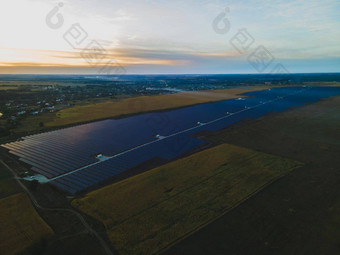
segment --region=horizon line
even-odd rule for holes
[[[133,75],[137,76],[150,75],[199,75],[250,75],[284,75],[305,74],[340,74],[340,70],[339,72],[306,72],[284,73],[148,73],[142,74],[142,73],[120,74],[102,74],[88,73],[90,74],[82,73],[77,73],[69,74],[57,73],[53,74],[53,73],[49,74],[43,73],[19,73],[15,74],[11,73],[6,73],[0,74],[0,76],[4,76],[7,75],[11,76],[20,75],[46,75],[44,76],[53,75],[65,75],[63,76],[79,75],[86,76],[84,75],[93,76],[126,76]]]

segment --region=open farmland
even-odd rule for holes
[[[185,92],[176,94],[152,96],[146,96],[136,97],[115,101],[112,100],[100,103],[77,106],[65,109],[58,112],[56,118],[52,121],[46,123],[46,126],[52,127],[55,126],[60,126],[73,124],[81,122],[87,122],[101,119],[112,118],[141,113],[164,110],[178,108],[197,104],[218,101],[240,97],[238,95],[246,92],[262,90],[269,87],[259,86],[257,87],[247,87],[238,89],[218,90],[195,92]]]
[[[11,195],[16,193],[20,191],[20,190],[16,182],[13,178],[10,178],[6,179],[0,180],[0,199]]]
[[[53,233],[51,229],[40,217],[35,210],[26,194],[19,193],[0,200],[0,210],[1,214],[0,221],[0,254],[4,255],[17,254],[36,242],[37,242]]]
[[[16,182],[10,173],[4,168],[3,164],[0,164],[0,199],[16,193],[20,191],[20,189]]]
[[[152,254],[163,249],[225,213],[238,204],[273,181],[294,169],[302,165],[298,162],[278,157],[227,144],[223,144],[176,161],[90,193],[83,198],[77,199],[72,202],[73,206],[103,222],[106,227],[108,235],[114,246],[121,254]]]
[[[224,130],[209,135],[208,139],[221,143],[230,143],[266,153],[272,153],[279,156],[291,158],[306,163],[303,167],[288,174],[222,217],[171,248],[166,254],[172,255],[211,254],[334,254],[340,254],[340,191],[339,187],[340,179],[339,171],[340,161],[340,97],[334,97],[278,114],[265,116],[259,119],[237,124]]]
[[[1,86],[0,84],[0,91],[3,90],[16,90],[20,87],[16,86]]]

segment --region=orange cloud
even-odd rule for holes
[[[123,49],[110,50],[103,52],[96,52],[92,50],[84,49],[78,49],[75,51],[40,50],[32,49],[15,49],[1,48],[0,51],[8,53],[6,57],[3,57],[7,54],[3,54],[0,58],[0,67],[20,67],[24,66],[41,67],[53,67],[51,66],[60,67],[82,67],[90,65],[88,61],[92,60],[98,66],[104,66],[108,61],[113,60],[124,66],[141,65],[156,65],[173,66],[186,64],[189,61],[182,59],[171,59],[167,58],[167,55],[161,55],[148,57],[148,53],[138,54],[134,57],[134,50],[131,51]]]

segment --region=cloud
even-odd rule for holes
[[[107,51],[101,55],[104,61],[113,59],[137,72],[205,72],[233,72],[251,71],[245,58],[259,45],[263,45],[279,60],[301,60],[308,67],[308,60],[319,61],[323,66],[329,63],[329,68],[333,70],[335,62],[329,59],[340,57],[340,34],[338,30],[340,23],[339,13],[340,5],[339,0],[294,0],[241,0],[237,1],[217,0],[191,0],[185,1],[175,0],[171,1],[163,0],[97,0],[64,0],[64,6],[61,10],[65,20],[64,26],[57,31],[49,29],[44,22],[45,16],[58,2],[57,0],[3,0],[0,5],[0,22],[5,24],[0,42],[0,62],[2,67],[17,67],[23,70],[24,66],[45,69],[55,67],[60,71],[60,67],[88,71],[88,64],[81,53],[91,40],[97,40]],[[254,45],[243,55],[238,54],[229,43],[230,38],[241,28],[246,28],[255,39]],[[89,36],[87,41],[77,49],[73,49],[63,38],[65,31],[76,21],[85,29]],[[227,16],[231,25],[231,30],[225,35],[216,34],[211,26],[213,19],[227,7],[231,8]]]

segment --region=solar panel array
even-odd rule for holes
[[[117,120],[105,120],[30,136],[24,137],[19,141],[1,145],[8,149],[22,161],[30,165],[34,171],[43,175],[49,179],[51,184],[65,191],[72,193],[77,193],[116,175],[139,165],[151,159],[158,157],[170,160],[179,156],[204,143],[205,142],[191,136],[203,130],[217,131],[245,118],[256,118],[273,111],[279,112],[294,106],[300,106],[309,102],[314,102],[320,99],[340,94],[340,88],[334,87],[286,87],[248,93],[248,98],[228,100],[212,103],[202,104],[166,112],[145,114]],[[103,154],[105,160],[100,161],[95,155]]]

